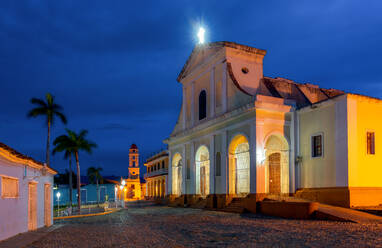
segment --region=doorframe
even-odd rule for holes
[[[47,227],[52,225],[52,191],[51,184],[49,183],[45,183],[44,186],[44,223]],[[49,199],[47,203],[46,195],[48,191],[49,193]],[[49,215],[47,215],[47,207],[49,211]]]
[[[28,206],[27,211],[28,221],[28,231],[35,230],[37,229],[38,225],[38,189],[37,191],[38,182],[34,181],[30,181],[29,183],[28,181]],[[35,211],[31,214],[34,214],[34,218],[30,216],[31,208],[31,203],[32,205],[31,198],[31,186],[35,187],[34,189],[36,193],[35,196],[34,202],[35,206]]]

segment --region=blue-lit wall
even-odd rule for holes
[[[90,204],[97,203],[97,185],[93,184],[89,184],[81,187],[81,204]],[[106,200],[110,201],[114,201],[115,197],[115,184],[99,184],[100,203],[105,202]],[[59,205],[65,205],[69,204],[69,187],[66,185],[60,186],[56,189],[54,189],[54,206],[58,205],[57,192],[60,192],[61,195],[59,201]],[[73,204],[77,204],[77,189],[73,189],[72,200]]]

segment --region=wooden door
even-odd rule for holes
[[[269,156],[269,193],[272,194],[278,194],[281,192],[280,177],[280,153],[274,153]]]
[[[37,229],[37,184],[35,183],[29,183],[28,192],[28,230],[33,230]]]
[[[205,196],[206,194],[206,179],[205,166],[204,166],[200,168],[200,191],[202,196]]]
[[[46,184],[44,190],[44,218],[45,226],[50,226],[51,224],[51,190],[51,186],[48,184]]]

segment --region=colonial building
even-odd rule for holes
[[[130,201],[139,200],[144,198],[145,184],[142,180],[142,183],[140,178],[139,157],[139,152],[138,148],[136,144],[132,144],[129,150],[129,165],[128,169],[129,173],[128,178],[121,178],[120,186],[115,188],[116,190],[117,196],[119,200]]]
[[[51,168],[43,164],[12,149],[4,144],[0,143],[0,191],[1,195],[0,200],[0,241],[20,233],[46,226],[53,225],[53,207],[52,194],[53,176],[58,173]]]
[[[146,197],[150,199],[153,198],[164,198],[167,194],[166,195],[167,190],[168,174],[168,151],[163,151],[156,154],[147,159],[145,165],[147,168],[147,173],[145,174],[146,186]]]
[[[164,141],[168,144],[169,156],[169,176],[168,193],[172,201],[190,204],[205,204],[224,208],[233,198],[246,199],[245,203],[253,207],[255,202],[270,194],[278,195],[291,194],[310,199],[343,206],[354,206],[377,205],[382,203],[382,168],[382,139],[378,136],[382,131],[382,101],[374,98],[352,94],[333,89],[324,89],[312,84],[303,84],[282,78],[272,78],[263,76],[263,59],[267,51],[230,42],[216,42],[196,46],[187,61],[177,79],[183,86],[183,102],[178,120],[169,138]]]

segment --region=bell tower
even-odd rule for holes
[[[139,179],[139,154],[138,147],[135,145],[137,144],[132,144],[129,150],[129,179]]]

